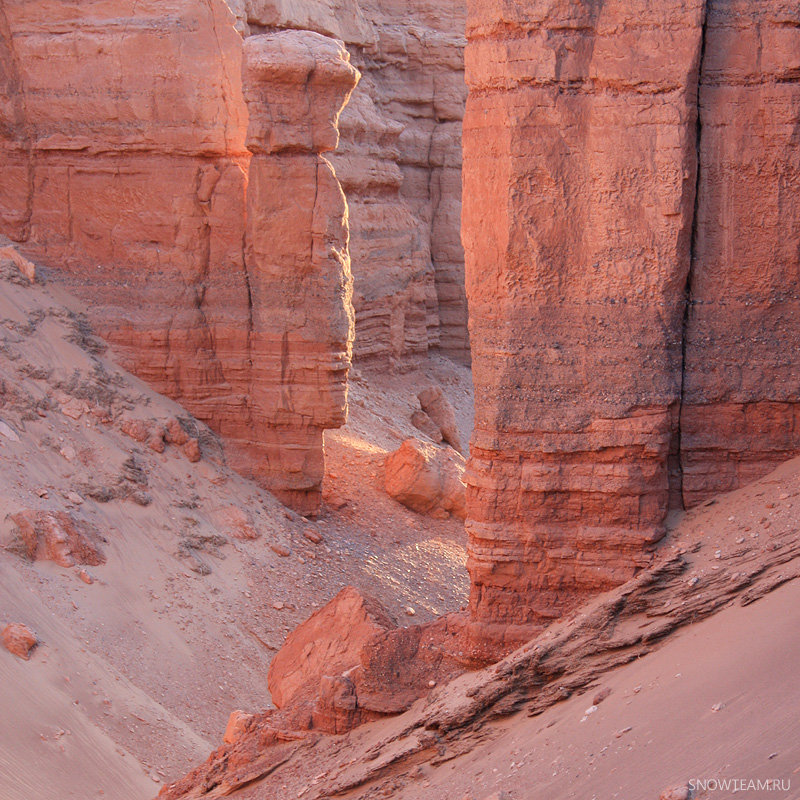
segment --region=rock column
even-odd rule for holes
[[[359,78],[341,42],[307,31],[287,31],[248,38],[244,45],[243,86],[250,117],[246,143],[251,153],[248,184],[245,262],[249,281],[252,325],[250,346],[252,423],[260,454],[253,471],[278,497],[304,513],[317,510],[324,467],[322,440],[324,429],[342,425],[346,419],[348,369],[350,365],[354,325],[346,201],[331,164],[320,154],[334,149],[338,142],[338,116]]]
[[[592,594],[625,581],[648,559],[648,548],[662,536],[669,495],[667,460],[679,410],[685,287],[690,265],[696,177],[697,80],[702,40],[703,0],[499,3],[470,2],[468,23],[467,80],[470,91],[464,125],[464,237],[476,400],[476,421],[468,477],[469,570],[472,582],[470,609],[482,640],[518,643]]]

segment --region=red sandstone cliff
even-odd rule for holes
[[[86,302],[93,320],[132,369],[159,390],[179,399],[229,440],[232,462],[304,512],[318,507],[323,472],[322,431],[343,424],[346,408],[346,379],[353,334],[346,203],[331,166],[317,154],[336,148],[338,116],[357,79],[343,47],[314,33],[286,32],[262,75],[249,64],[243,81],[250,108],[249,139],[242,76],[243,42],[225,2],[83,3],[79,14],[72,6],[10,1],[3,5],[3,62],[11,122],[3,129],[2,150],[5,177],[0,194],[0,221],[5,232],[23,242]]]
[[[301,3],[246,1],[246,14],[252,33],[264,28],[308,28],[344,40],[363,78],[341,117],[342,143],[331,159],[349,200],[356,325],[355,358],[390,361],[401,368],[436,347],[462,360],[468,358],[468,346],[463,250],[460,239],[461,185],[461,125],[466,93],[463,75],[465,5],[459,0],[414,0],[413,4],[394,0],[313,0]]]
[[[468,22],[467,75],[470,92],[465,120],[464,235],[476,395],[476,423],[468,480],[468,530],[470,537],[471,613],[479,635],[519,641],[588,596],[626,580],[648,560],[649,546],[661,536],[668,509],[758,477],[800,449],[800,435],[794,422],[800,400],[796,279],[798,274],[797,177],[800,155],[790,120],[797,107],[798,13],[779,2],[760,4],[679,0],[655,5],[644,2],[521,4],[510,6],[471,2]]]
[[[159,390],[181,401],[228,440],[234,464],[304,511],[316,508],[323,471],[322,431],[344,421],[346,372],[353,338],[351,299],[356,303],[357,355],[405,364],[436,346],[463,359],[468,357],[460,220],[460,122],[464,105],[462,11],[459,2],[444,9],[419,3],[416,26],[408,26],[406,5],[383,0],[309,3],[177,0],[69,5],[9,0],[0,8],[0,80],[4,85],[0,153],[5,178],[0,189],[0,231],[21,242],[90,305],[92,320],[129,367]],[[306,190],[316,183],[289,166],[296,158],[257,171],[252,193],[248,191],[247,111],[241,75],[243,37],[278,28],[308,28],[345,39],[366,78],[341,122],[345,141],[331,160],[351,201],[346,212],[330,166],[319,165],[325,190],[314,200]],[[301,278],[291,269],[299,252],[311,252],[310,240],[336,251],[325,278],[311,278],[328,256],[318,251]],[[284,133],[313,124],[302,118],[318,100],[296,84],[296,117],[283,120]],[[352,230],[356,292],[350,288],[346,218]],[[286,71],[280,81],[305,68],[298,50],[287,54]],[[346,92],[326,99],[320,116],[339,111]],[[295,180],[297,216],[286,203]],[[287,212],[282,223],[270,211]]]
[[[797,138],[800,68],[800,13],[795,5],[778,2],[752,3],[745,0],[712,0],[708,5],[700,97],[699,181],[695,224],[696,236],[686,324],[684,394],[681,418],[681,452],[684,498],[687,505],[753,481],[800,449],[800,343],[798,339],[800,258],[798,248],[800,237],[800,143]]]

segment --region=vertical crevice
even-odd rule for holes
[[[688,336],[693,304],[694,274],[698,246],[700,201],[702,174],[702,120],[701,97],[703,70],[705,58],[707,38],[708,7],[711,0],[705,1],[701,13],[701,39],[696,73],[697,77],[695,103],[696,114],[695,127],[695,181],[691,230],[689,263],[684,290],[684,309],[681,332],[681,353],[680,390],[673,447],[671,447],[672,455],[675,459],[675,468],[677,476],[677,491],[678,507],[685,510],[684,493],[682,423],[683,407],[685,403]]]

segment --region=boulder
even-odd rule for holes
[[[31,651],[37,646],[38,640],[35,634],[30,628],[23,624],[17,623],[13,623],[6,626],[2,633],[3,644],[8,651],[14,655],[24,660],[29,660]]]
[[[8,516],[5,522],[10,523],[10,531],[5,537],[4,545],[6,549],[32,561],[39,560],[53,561],[63,567],[69,567],[79,564],[94,566],[103,564],[106,560],[101,548],[103,538],[93,525],[66,512],[56,511],[40,511],[24,510]]]
[[[388,456],[385,463],[385,487],[388,494],[396,500],[412,510],[439,518],[446,518],[451,515],[464,520],[466,508],[466,489],[464,481],[465,461],[461,455],[450,447],[425,443],[413,437],[405,441],[398,450]]]
[[[396,623],[376,600],[352,587],[346,587],[332,600],[291,633],[271,663],[268,674],[268,685],[273,701],[279,709],[306,699],[310,700],[317,695],[324,676],[339,676],[359,664],[361,651],[365,644],[377,636],[396,627]]]
[[[411,419],[412,425],[436,443],[441,443],[443,440],[442,432],[440,428],[425,411],[420,410],[416,410],[412,415]]]

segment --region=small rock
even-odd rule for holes
[[[319,544],[323,541],[323,537],[316,529],[312,527],[313,528],[307,528],[303,530],[303,536],[310,541],[315,544]]]
[[[601,690],[597,692],[592,701],[594,706],[597,706],[611,694],[611,689],[606,687]]]
[[[25,625],[20,623],[13,623],[6,626],[2,633],[3,644],[8,651],[19,658],[25,660],[29,660],[31,651],[37,646],[38,640],[33,631]]]
[[[184,445],[190,438],[177,418],[172,418],[166,423],[165,430],[165,438],[168,443],[178,446]]]
[[[76,505],[81,505],[84,501],[82,496],[77,493],[73,491],[68,491],[66,495],[66,499],[70,502]]]
[[[194,438],[191,438],[183,445],[182,449],[187,459],[193,464],[201,460],[201,452],[198,439]]]
[[[406,606],[404,610],[404,611],[407,616],[415,616],[416,612],[414,608],[410,606]]]
[[[159,428],[151,434],[147,441],[147,446],[156,453],[163,453],[165,450],[165,432],[163,428]]]
[[[223,741],[228,744],[232,744],[239,739],[246,730],[249,724],[255,716],[240,710],[235,710],[230,715],[226,728]]]
[[[272,607],[276,610],[282,610],[285,608],[285,604],[281,601],[277,601],[272,604]]]
[[[74,420],[79,420],[88,409],[87,404],[83,401],[82,401],[75,398],[71,399],[60,408],[63,414]]]
[[[150,426],[146,420],[125,416],[120,423],[120,430],[135,441],[142,443],[146,441],[150,435]]]
[[[291,555],[291,551],[288,546],[280,542],[270,542],[269,545],[270,549],[278,555],[282,557],[287,557]]]
[[[716,713],[720,711],[725,708],[725,704],[723,703],[716,703],[711,707],[711,711]]]
[[[616,738],[620,738],[625,734],[631,731],[632,730],[632,726],[628,726],[616,732],[615,737]]]
[[[47,498],[48,494],[47,490],[43,488],[39,488],[35,490],[36,494],[41,498]]]
[[[691,791],[688,785],[679,785],[677,786],[670,787],[662,791],[659,797],[659,800],[690,800],[691,796]]]
[[[94,584],[94,579],[85,569],[81,569],[78,574],[78,576],[82,581],[88,585]]]

